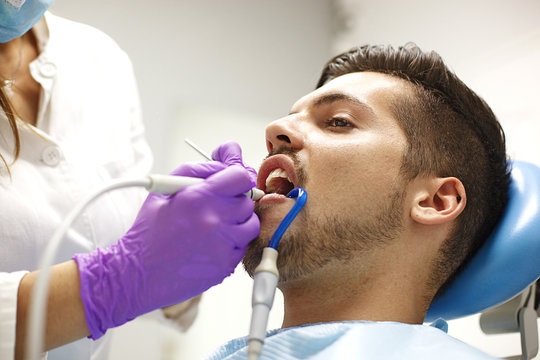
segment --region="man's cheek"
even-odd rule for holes
[[[259,218],[261,225],[261,234],[263,229],[266,230],[269,228],[277,229],[277,228],[280,223],[285,217],[292,207],[292,204],[287,205],[283,204],[280,204],[276,206],[263,207],[259,208],[256,212]]]

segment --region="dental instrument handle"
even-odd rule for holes
[[[252,314],[250,328],[248,338],[248,360],[257,360],[262,350],[262,345],[265,339],[269,313],[272,307],[279,277],[279,273],[277,267],[277,263],[278,251],[267,246],[263,251],[262,258],[260,263],[255,270],[254,275],[254,281],[252,297]]]
[[[154,174],[148,175],[150,181],[150,185],[146,188],[149,192],[165,194],[173,194],[186,187],[200,182],[205,179],[180,176],[166,175]],[[252,188],[252,189],[244,194],[249,197],[254,201],[258,201],[265,193],[263,191],[256,188]]]

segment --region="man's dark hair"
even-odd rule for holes
[[[500,218],[508,200],[509,172],[506,155],[504,133],[494,114],[486,103],[463,83],[444,63],[441,57],[435,52],[422,52],[415,44],[409,43],[396,49],[391,46],[363,46],[354,48],[331,59],[323,69],[317,88],[331,80],[345,74],[366,71],[382,73],[398,77],[413,84],[411,95],[390,99],[392,110],[408,141],[408,146],[402,161],[401,172],[407,181],[419,176],[456,177],[464,184],[467,197],[466,207],[457,220],[451,233],[444,243],[434,264],[429,286],[433,289],[439,289],[439,295],[484,242]]]

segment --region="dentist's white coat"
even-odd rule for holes
[[[25,271],[35,270],[45,246],[54,231],[65,216],[83,196],[110,179],[125,176],[142,176],[150,171],[152,160],[150,150],[145,140],[137,89],[131,63],[126,54],[107,36],[94,28],[66,20],[48,13],[32,30],[38,41],[40,55],[30,66],[32,76],[42,87],[38,119],[36,127],[20,122],[21,152],[18,160],[11,167],[11,179],[2,165],[0,183],[0,359],[13,359],[14,353],[17,288]],[[106,194],[89,207],[75,222],[74,227],[81,239],[77,235],[65,238],[56,262],[68,261],[75,252],[85,252],[115,242],[130,226],[146,195],[142,189],[127,189]],[[85,339],[49,353],[49,359],[103,359],[107,351],[108,335],[96,342]],[[13,140],[6,116],[0,109],[0,152],[10,163],[13,150]]]

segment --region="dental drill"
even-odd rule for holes
[[[289,198],[296,198],[295,204],[282,221],[273,235],[269,243],[268,247],[264,248],[261,261],[254,272],[254,278],[252,298],[252,314],[250,328],[248,338],[248,360],[257,360],[260,356],[265,337],[269,314],[272,307],[279,276],[277,265],[278,252],[277,247],[284,233],[304,206],[307,200],[307,194],[303,188],[297,187],[290,191],[286,196]]]
[[[31,300],[28,324],[28,333],[27,350],[25,359],[30,360],[37,360],[41,359],[41,352],[43,348],[43,338],[45,327],[45,316],[48,292],[48,286],[50,278],[50,270],[61,242],[72,223],[87,206],[94,200],[101,195],[111,190],[128,187],[145,187],[149,192],[165,194],[171,195],[189,186],[205,180],[203,179],[178,176],[154,175],[149,175],[143,178],[123,179],[115,180],[86,197],[69,213],[53,235],[47,246],[41,259],[38,268],[39,272]],[[259,199],[264,195],[263,191],[256,188],[253,188],[245,194],[255,201]]]

